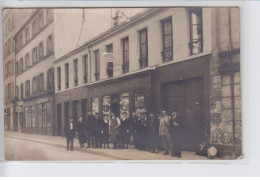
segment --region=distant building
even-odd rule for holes
[[[103,24],[103,28],[95,28],[101,23],[96,23],[96,25],[89,26],[86,24],[89,20],[88,13],[95,13],[95,10],[91,11],[76,9],[34,9],[33,13],[30,17],[17,32],[15,35],[15,57],[16,87],[17,120],[18,120],[19,131],[27,133],[42,134],[53,135],[55,131],[55,123],[54,118],[55,114],[54,107],[54,66],[53,61],[57,58],[76,48],[82,40],[84,42],[89,38],[98,34],[111,26],[111,22],[106,20]],[[89,36],[82,37],[81,31],[85,28],[85,32],[90,32]],[[90,21],[96,21],[100,18],[105,19],[102,15],[94,17]],[[110,11],[106,11],[107,19],[110,20]]]
[[[3,56],[4,62],[3,60],[4,80],[4,98],[5,126],[5,130],[17,131],[18,129],[18,123],[16,118],[16,114],[15,89],[15,45],[14,36],[18,30],[29,16],[32,10],[12,9],[5,9],[3,12],[3,53],[4,51]]]
[[[158,112],[164,108],[169,112],[176,108],[182,118],[184,126],[183,131],[185,135],[183,139],[184,149],[194,151],[198,144],[204,141],[208,141],[217,146],[221,153],[227,154],[235,151],[237,155],[241,154],[241,122],[239,53],[240,49],[239,32],[239,10],[235,8],[147,8],[144,12],[130,18],[125,23],[117,24],[110,29],[90,40],[85,44],[55,60],[55,103],[56,115],[55,124],[56,128],[55,135],[64,135],[63,127],[70,117],[77,119],[81,116],[85,119],[87,110],[103,114],[109,114],[112,110],[119,116],[126,111],[129,117],[132,111],[140,111],[145,108],[149,111]]]

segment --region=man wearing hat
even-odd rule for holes
[[[141,150],[149,150],[147,149],[148,141],[148,137],[147,133],[148,123],[147,112],[144,108],[141,112],[142,112],[141,127],[141,143],[140,141],[141,145]]]
[[[64,129],[65,131],[65,135],[67,139],[67,151],[73,151],[73,146],[75,134],[75,128],[74,119],[72,118],[70,118],[69,122],[67,122]]]

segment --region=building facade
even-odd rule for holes
[[[33,12],[25,23],[24,22],[15,35],[15,63],[16,81],[15,85],[16,99],[16,114],[18,130],[27,133],[53,135],[55,131],[55,123],[54,119],[55,115],[54,106],[55,99],[54,94],[54,65],[53,63],[55,59],[78,47],[82,41],[90,39],[90,36],[95,35],[103,31],[112,24],[107,20],[102,29],[102,28],[94,32],[93,30],[94,26],[87,27],[89,13],[97,12],[97,10],[89,11],[74,9],[33,9]],[[91,31],[90,35],[82,37],[81,32],[84,28],[86,32]],[[109,15],[110,11],[106,11]],[[94,18],[93,20],[98,20]]]
[[[182,118],[184,126],[183,149],[194,151],[196,146],[201,142],[207,140],[218,147],[220,154],[234,153],[237,155],[241,155],[241,132],[239,58],[239,10],[235,8],[147,8],[147,10],[134,16],[124,23],[115,26],[92,39],[78,48],[55,60],[55,106],[56,116],[55,120],[56,128],[55,135],[64,136],[63,126],[72,117],[76,119],[81,116],[85,119],[87,111],[98,112],[102,115],[109,114],[112,110],[120,117],[122,112],[127,112],[129,117],[131,112],[145,110],[158,112],[164,109],[168,111],[177,109]]]
[[[5,126],[5,130],[17,131],[18,129],[18,123],[16,119],[16,113],[15,90],[15,44],[14,35],[15,35],[17,31],[25,21],[27,19],[31,12],[31,10],[13,9],[6,9],[3,13],[3,45],[4,49],[3,53],[4,65],[4,92],[5,92],[4,96]]]

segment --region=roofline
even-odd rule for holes
[[[116,27],[113,27],[100,34],[93,38],[88,41],[76,49],[73,50],[69,52],[63,56],[55,60],[54,63],[60,62],[61,61],[68,57],[69,57],[80,51],[92,46],[102,40],[110,36],[115,34],[128,27],[136,23],[144,18],[148,17],[148,15],[150,15],[161,10],[165,10],[168,8],[151,8],[144,12],[139,13],[131,17],[130,16],[130,20],[132,18],[133,19],[128,22],[123,23]]]

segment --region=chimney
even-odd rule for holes
[[[113,18],[113,23],[114,21],[113,25],[115,26],[118,26],[120,22],[120,20],[122,17],[120,15],[120,10],[118,10],[115,12],[115,16]]]

